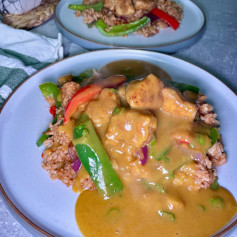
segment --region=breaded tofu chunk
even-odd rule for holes
[[[163,82],[158,79],[157,77],[152,74],[150,74],[144,79],[139,81],[135,81],[129,84],[126,91],[126,99],[129,104],[131,108],[135,109],[148,110],[155,110],[159,109],[163,101],[162,97],[161,92],[164,86]]]
[[[106,135],[106,142],[113,145],[120,144],[118,143],[123,142],[134,147],[142,147],[143,145],[150,136],[150,133],[154,134],[156,130],[157,124],[157,119],[150,113],[142,113],[142,112],[129,109],[126,109],[123,113],[119,113],[112,116],[109,125]]]
[[[136,10],[145,10],[149,11],[153,9],[156,5],[156,1],[152,0],[133,0],[134,6]]]
[[[130,16],[135,13],[135,10],[131,0],[113,0],[115,7],[116,14],[119,16]]]
[[[197,106],[194,104],[187,101],[182,100],[179,94],[176,90],[169,88],[165,88],[162,90],[163,102],[161,108],[163,111],[168,113],[174,116],[181,117],[191,121],[193,121],[196,115],[197,111]]]
[[[70,82],[66,82],[62,87],[61,89],[62,93],[62,106],[65,108],[67,105],[69,101],[73,96],[80,88],[80,85],[78,83],[71,81]]]

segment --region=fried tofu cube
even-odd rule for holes
[[[120,16],[130,16],[135,13],[135,10],[131,0],[114,0],[115,10],[117,15]]]
[[[179,94],[178,91],[175,90],[170,88],[165,88],[162,90],[163,102],[163,103],[161,107],[162,111],[163,111],[174,116],[181,117],[191,121],[193,121],[196,115],[197,111],[197,106],[194,104],[190,102],[182,100],[182,99]]]
[[[129,104],[131,108],[135,109],[148,110],[158,110],[162,104],[163,100],[161,93],[162,90],[164,86],[163,82],[158,79],[157,77],[152,74],[150,74],[144,79],[140,81],[135,81],[129,84],[126,91],[126,99]]]
[[[134,6],[136,10],[144,10],[149,11],[153,9],[156,5],[156,1],[152,0],[133,0]]]
[[[125,143],[128,145],[135,147],[142,147],[146,142],[146,140],[150,138],[150,133],[154,134],[156,130],[157,124],[157,119],[150,113],[143,113],[133,110],[127,109],[122,113],[118,113],[112,116],[109,125],[106,135],[106,143],[114,145],[121,143]]]

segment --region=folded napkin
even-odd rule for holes
[[[3,103],[16,87],[28,77],[38,70],[53,62],[63,58],[62,36],[58,33],[58,39],[54,39],[43,36],[36,33],[29,32],[24,30],[15,29],[4,24],[0,23],[0,90],[0,108]]]

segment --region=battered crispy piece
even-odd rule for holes
[[[187,101],[183,101],[180,96],[178,92],[176,90],[169,88],[165,88],[162,90],[162,94],[164,101],[161,107],[162,110],[174,116],[181,117],[185,118],[192,121],[194,119],[197,112],[197,106],[194,104]]]
[[[78,83],[71,81],[72,82],[68,82],[63,85],[61,89],[62,89],[62,106],[65,108],[67,105],[69,101],[76,92],[80,89],[80,85]]]
[[[144,79],[140,81],[135,81],[129,84],[126,91],[126,99],[129,104],[131,108],[135,109],[150,110],[155,110],[159,109],[161,105],[163,100],[161,94],[161,92],[164,86],[163,82],[158,79],[157,77],[152,74],[150,74]]]
[[[104,7],[105,7],[111,10],[114,10],[115,6],[114,4],[114,0],[105,0],[104,3]]]
[[[119,16],[130,16],[135,13],[135,10],[131,0],[113,0],[115,6],[116,14]]]
[[[153,0],[133,0],[134,6],[136,10],[145,10],[149,11],[153,9],[156,5],[156,2]]]

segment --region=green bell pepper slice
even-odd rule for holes
[[[120,36],[127,35],[142,28],[150,22],[150,18],[149,18],[145,16],[144,17],[136,21],[129,23],[125,24],[121,24],[110,27],[106,24],[100,19],[96,21],[95,25],[96,27],[102,35],[107,36],[113,37],[114,36]],[[110,28],[109,29],[109,30],[106,29]]]
[[[199,92],[199,88],[192,85],[184,84],[185,83],[180,83],[173,81],[167,80],[162,81],[164,82],[165,87],[169,87],[178,89],[182,94],[185,91],[190,91],[198,94]]]
[[[58,108],[59,108],[61,104],[58,100],[57,98],[59,93],[59,89],[57,85],[51,82],[48,82],[44,83],[40,85],[39,86],[40,89],[42,94],[45,97],[43,98],[52,97],[55,101],[57,109]]]
[[[95,12],[96,11],[98,12],[102,10],[104,6],[104,2],[100,2],[95,4],[89,5],[79,5],[69,4],[68,8],[74,10],[78,10],[82,12],[87,9],[93,8]]]
[[[80,117],[78,122],[74,128],[74,136],[73,143],[76,149],[78,155],[82,164],[89,174],[98,190],[103,197],[107,199],[114,195],[119,193],[123,189],[123,185],[118,176],[113,168],[109,158],[96,132],[92,123],[89,118],[86,114],[82,114]]]

